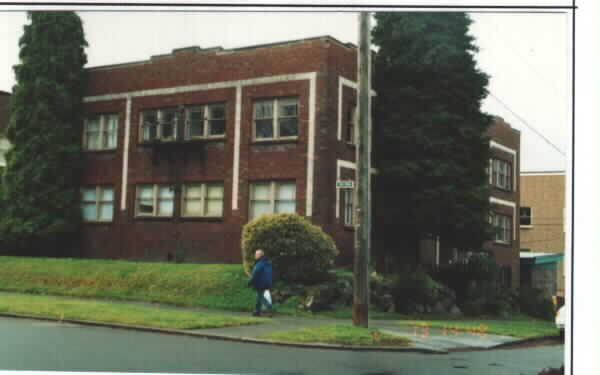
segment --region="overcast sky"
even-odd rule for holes
[[[571,76],[571,33],[570,16],[564,13],[471,13],[474,22],[470,30],[480,50],[476,57],[480,68],[491,76],[489,90],[491,94],[483,103],[482,109],[491,114],[500,116],[522,132],[522,171],[562,170],[566,168],[570,126]],[[86,11],[79,13],[83,20],[88,44],[88,66],[94,66],[147,59],[152,55],[168,53],[173,49],[193,45],[204,47],[220,46],[230,48],[324,35],[330,35],[344,42],[358,43],[357,15],[353,13],[254,13],[110,12]],[[18,41],[27,18],[24,12],[0,12],[0,90],[10,91],[14,83],[13,67],[18,61]],[[542,136],[530,129],[535,128]]]

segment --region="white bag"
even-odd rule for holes
[[[269,290],[265,290],[263,295],[265,299],[268,303],[269,304],[271,305],[272,304],[272,300],[271,295]]]

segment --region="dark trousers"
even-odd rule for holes
[[[255,312],[259,313],[261,312],[262,304],[264,303],[267,307],[268,311],[271,312],[272,310],[272,304],[268,302],[264,296],[265,289],[257,289],[256,292],[257,292],[256,299],[256,305]]]

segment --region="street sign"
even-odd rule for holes
[[[352,180],[337,180],[336,183],[336,187],[342,189],[353,189],[354,187],[354,181]]]

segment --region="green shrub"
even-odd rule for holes
[[[327,280],[330,276],[330,271],[338,251],[332,238],[320,228],[301,216],[294,214],[265,214],[256,218],[244,226],[242,236],[242,258],[245,271],[250,274],[254,261],[254,254],[257,249],[262,249],[273,264],[273,273],[274,279],[289,283],[312,284]]]
[[[543,296],[543,293],[540,289],[528,287],[523,287],[518,290],[518,302],[520,311],[530,316],[546,320],[553,320],[555,313],[554,306],[550,299]]]
[[[462,305],[463,312],[468,315],[482,315],[484,314],[505,316],[518,310],[517,301],[517,297],[515,291],[509,288],[497,285],[491,282],[487,282],[479,285],[473,284],[468,288],[466,301]]]
[[[434,276],[436,280],[456,291],[457,301],[459,306],[469,302],[469,289],[472,284],[483,285],[497,282],[501,269],[493,257],[485,253],[470,256],[468,263],[457,263],[441,268],[435,272]]]
[[[398,311],[404,313],[413,313],[416,305],[425,306],[433,305],[439,296],[439,292],[442,286],[431,278],[428,273],[421,268],[417,268],[413,269],[406,267],[393,277],[391,290],[395,305]]]

